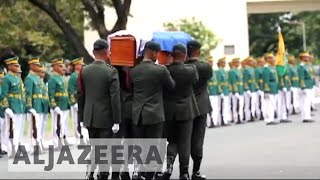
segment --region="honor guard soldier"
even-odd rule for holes
[[[229,125],[229,122],[230,124],[232,118],[231,115],[230,99],[229,95],[230,91],[230,86],[228,78],[228,73],[225,71],[226,59],[225,57],[218,60],[218,68],[219,68],[216,72],[217,76],[218,84],[220,92],[220,101],[219,99],[221,111],[220,112],[220,118],[223,126],[224,125]]]
[[[63,63],[63,59],[59,58],[58,58],[51,61],[54,73],[51,76],[48,82],[48,93],[51,111],[51,116],[53,120],[53,137],[54,137],[53,141],[55,146],[57,145],[59,149],[63,143],[61,141],[63,137],[64,142],[64,146],[68,144],[66,138],[68,130],[69,106],[69,102],[66,84],[64,80],[65,67]]]
[[[5,110],[3,106],[1,100],[0,103],[0,156],[8,154],[7,153],[7,147],[8,139],[7,124],[5,118]],[[2,69],[0,69],[0,98],[2,94],[1,87],[4,75],[4,73]]]
[[[84,140],[82,132],[82,129],[80,125],[80,121],[78,119],[78,110],[77,97],[78,85],[77,83],[78,75],[80,71],[85,64],[84,63],[83,58],[77,58],[73,60],[72,59],[71,63],[73,67],[74,71],[70,76],[68,83],[68,90],[69,100],[71,112],[72,120],[73,118],[74,127],[76,138],[80,138],[80,144],[84,144],[86,143]]]
[[[7,147],[10,157],[14,157],[19,144],[21,139],[21,128],[23,119],[23,114],[25,110],[23,106],[22,94],[23,88],[23,83],[21,82],[21,78],[16,74],[20,70],[20,66],[18,62],[19,57],[13,57],[5,60],[8,70],[8,74],[4,76],[2,84],[2,92],[1,97],[2,105],[5,110],[5,117],[7,124],[7,131],[9,135],[10,140]]]
[[[299,80],[296,62],[294,56],[289,56],[288,59],[289,64],[288,67],[288,71],[291,82],[291,87],[287,94],[288,94],[287,97],[286,101],[289,102],[287,107],[288,111],[288,114],[296,114],[300,111],[299,94]]]
[[[235,123],[241,123],[243,119],[243,114],[244,100],[243,93],[244,95],[243,78],[242,72],[240,69],[240,58],[234,58],[231,63],[232,65],[231,69],[229,71],[229,82],[232,87],[232,94],[231,98],[232,102],[232,109],[233,119]]]
[[[311,108],[311,111],[316,111],[315,105],[316,95],[316,81],[315,76],[316,78],[314,66],[313,67],[314,56],[312,54],[308,54],[310,55],[310,60],[307,62],[309,63],[311,68],[312,68],[311,70],[313,77],[313,85],[314,83],[312,90]]]
[[[49,100],[48,93],[48,89],[47,85],[44,81],[44,78],[46,74],[45,71],[44,66],[42,63],[39,68],[38,74],[41,80],[40,82],[40,86],[42,95],[42,97],[43,113],[41,119],[42,117],[42,122],[39,134],[41,135],[41,141],[40,139],[42,149],[44,149],[43,143],[44,137],[45,139],[46,126],[48,118],[48,115],[50,111]]]
[[[212,108],[211,116],[213,124],[216,127],[221,126],[221,122],[220,111],[221,111],[220,106],[217,107],[217,104],[219,104],[219,99],[220,93],[218,92],[222,92],[222,91],[218,85],[218,83],[217,76],[215,72],[212,73],[212,77],[210,80],[208,85],[209,89],[209,97],[211,105],[211,107],[216,107],[216,108]]]
[[[180,179],[189,179],[189,175],[188,171],[191,147],[191,135],[193,123],[193,119],[198,116],[199,116],[199,112],[195,98],[193,90],[193,86],[199,79],[197,70],[195,65],[189,64],[184,64],[185,58],[186,60],[187,51],[184,45],[178,44],[173,47],[172,52],[173,62],[168,66],[168,70],[176,84],[175,88],[172,90],[164,91],[164,106],[166,122],[167,139],[169,143],[167,149],[167,170],[163,177],[168,177],[164,179],[168,179],[172,172],[174,161],[177,154],[179,154]]]
[[[275,121],[275,114],[276,96],[278,92],[278,76],[275,67],[275,59],[273,53],[269,53],[265,55],[265,59],[267,63],[263,69],[263,75],[262,73],[263,83],[264,101],[263,105],[265,106],[263,107],[264,113],[264,121],[265,121],[267,125],[274,125],[278,123],[276,122]]]
[[[288,68],[287,69],[283,76],[280,76],[279,72],[278,75],[278,88],[279,86],[278,95],[278,104],[277,102],[278,108],[278,120],[279,118],[281,123],[287,123],[292,121],[288,120],[287,107],[287,103],[286,98],[288,90],[290,93],[291,82],[290,80]]]
[[[199,77],[199,82],[195,83],[193,87],[199,111],[200,112],[198,117],[194,118],[193,123],[191,142],[192,146],[191,147],[191,157],[193,160],[193,170],[192,179],[205,179],[205,176],[200,174],[200,168],[203,156],[203,145],[205,134],[207,114],[211,113],[212,109],[209,98],[208,89],[208,85],[209,81],[212,77],[212,66],[205,62],[200,62],[201,49],[201,45],[198,41],[192,40],[187,43],[187,49],[188,59],[185,63],[195,65],[197,69]]]
[[[40,66],[40,59],[38,58],[33,58],[28,61],[28,62],[30,70],[29,73],[25,79],[25,88],[27,117],[29,124],[29,134],[31,138],[31,142],[32,148],[36,147],[33,149],[34,153],[41,153],[42,149],[41,150],[42,146],[40,146],[41,134],[42,118],[44,109],[42,101],[43,96],[41,86],[41,81],[42,81],[38,74]]]
[[[262,76],[263,68],[265,64],[265,62],[264,57],[259,57],[257,60],[257,65],[255,69],[255,76],[256,82],[258,85],[257,97],[256,102],[256,117],[260,120],[264,120],[263,115],[263,109],[262,111],[263,104],[262,106],[264,97],[263,90],[263,80]]]
[[[254,71],[255,65],[255,60],[251,56],[246,59],[246,67],[244,70],[243,79],[244,83],[245,95],[245,105],[244,109],[245,113],[245,120],[248,122],[253,122],[254,120],[255,115],[256,111],[256,105],[258,85],[256,81],[255,70]]]
[[[312,91],[314,83],[313,78],[313,68],[311,64],[309,63],[310,59],[310,55],[308,52],[304,52],[299,54],[299,57],[301,62],[299,66],[298,65],[298,70],[299,82],[301,90],[300,103],[301,101],[301,117],[302,121],[306,123],[310,122],[314,122],[311,118],[311,101],[313,97],[312,96]]]

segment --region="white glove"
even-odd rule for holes
[[[36,109],[30,109],[29,112],[34,116],[38,115],[37,114],[35,110]]]
[[[117,123],[115,123],[112,128],[113,133],[117,133],[119,130],[119,124]]]
[[[284,91],[282,92],[287,92],[287,88],[284,87],[282,90]]]
[[[10,108],[6,108],[5,113],[11,118],[15,117],[14,116],[14,113],[13,112]]]
[[[222,93],[219,95],[222,99],[224,96],[224,94]]]
[[[80,122],[80,127],[83,128],[84,127],[83,122]]]
[[[236,93],[234,94],[237,99],[239,99],[240,96],[239,93]]]
[[[77,112],[78,110],[78,104],[77,103],[73,105],[73,107]]]
[[[62,114],[62,112],[60,108],[59,107],[55,107],[54,112],[55,112],[60,115]]]
[[[246,92],[251,98],[251,94],[252,95],[250,90],[247,90]]]

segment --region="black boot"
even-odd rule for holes
[[[188,165],[180,165],[180,174],[179,179],[182,180],[189,180],[190,179],[188,171]]]
[[[107,180],[109,176],[109,173],[107,172],[99,172],[97,175],[97,179],[100,180]]]
[[[91,173],[87,172],[86,175],[85,180],[94,180],[94,175],[93,177],[94,173],[95,172],[89,172]]]
[[[206,176],[200,174],[200,172],[195,172],[197,173],[193,173],[192,176],[192,180],[206,180]]]
[[[129,173],[130,172],[121,172],[120,175],[121,180],[130,180],[131,179]]]
[[[111,179],[112,180],[120,180],[120,173],[118,172],[112,172]]]

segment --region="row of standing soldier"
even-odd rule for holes
[[[314,98],[315,84],[315,78],[314,69],[311,62],[312,58],[308,52],[304,52],[299,55],[300,62],[297,66],[293,56],[288,57],[289,65],[288,63],[286,73],[282,76],[278,75],[275,65],[275,58],[272,53],[268,53],[263,57],[257,59],[257,62],[254,58],[249,57],[240,62],[240,58],[235,58],[229,63],[230,69],[227,73],[225,69],[225,58],[220,59],[218,62],[219,69],[214,73],[209,85],[210,101],[212,105],[219,104],[218,108],[213,110],[209,118],[208,127],[217,127],[223,125],[228,125],[232,122],[236,123],[251,122],[255,119],[264,120],[267,125],[273,125],[282,122],[292,122],[288,119],[288,115],[295,114],[301,111],[301,120],[304,122],[313,122],[310,111],[312,108],[312,102]]]

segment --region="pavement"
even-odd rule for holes
[[[266,126],[264,122],[260,121],[238,125],[234,125],[226,127],[207,129],[205,139],[203,163],[201,169],[201,173],[205,174],[208,179],[303,179],[320,179],[320,106],[317,106],[318,112],[312,112],[315,123],[302,123],[298,114],[289,118],[294,122],[270,126]],[[6,156],[0,159],[0,178],[13,179],[23,178],[34,179],[83,179],[86,173],[9,173],[8,170]],[[179,170],[178,167],[178,159],[176,159],[172,178],[177,179]],[[190,162],[190,172],[192,168],[192,159]]]

